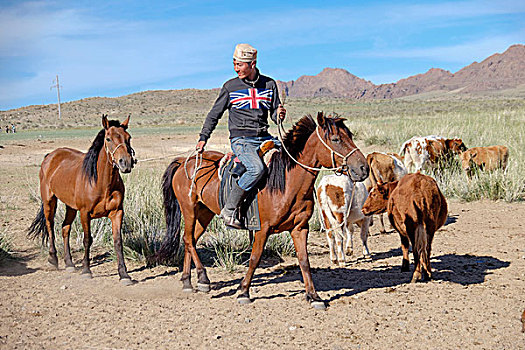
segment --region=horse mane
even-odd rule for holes
[[[88,151],[84,158],[82,166],[82,173],[87,176],[90,182],[96,182],[98,178],[97,167],[98,158],[100,151],[104,145],[105,129],[101,129],[98,133]],[[109,127],[115,126],[116,127],[122,127],[118,120],[108,120]]]
[[[283,137],[283,146],[289,151],[291,156],[296,159],[301,154],[310,135],[314,132],[317,125],[312,116],[308,114],[301,118]],[[297,165],[285,151],[281,150],[280,152],[275,152],[272,156],[269,166],[269,172],[266,185],[270,192],[281,191],[279,192],[284,192],[285,188],[285,173]]]
[[[316,128],[317,124],[312,116],[309,114],[301,118],[285,135],[282,140],[284,145],[292,157],[297,159],[304,149],[307,141]],[[286,151],[282,150],[273,154],[269,166],[269,173],[267,179],[266,186],[270,192],[274,192],[278,191],[284,194],[285,186],[285,173],[297,166],[297,163],[290,157]],[[352,138],[353,135],[344,123],[344,119],[336,115],[332,116],[324,117],[324,124],[323,128],[325,132],[325,138],[341,129]],[[324,116],[321,111],[318,115]]]

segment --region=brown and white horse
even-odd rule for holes
[[[264,247],[269,235],[289,230],[293,240],[305,286],[306,298],[314,308],[324,309],[326,306],[315,290],[311,274],[307,248],[307,239],[309,231],[309,223],[314,207],[314,182],[322,166],[346,171],[354,181],[363,181],[368,175],[368,166],[365,158],[353,142],[351,132],[344,124],[344,119],[328,117],[318,112],[317,122],[309,115],[301,118],[285,136],[283,140],[283,146],[288,152],[277,152],[272,157],[265,186],[258,194],[258,200],[261,223],[261,229],[254,234],[254,240],[247,273],[240,285],[239,303],[243,304],[251,302],[249,290],[255,270],[259,264]],[[203,153],[201,165],[197,169],[194,184],[188,175],[194,173],[196,158],[190,158],[186,165],[186,158],[176,158],[168,167],[163,178],[163,187],[165,211],[167,224],[167,233],[157,256],[159,261],[170,258],[178,249],[180,238],[180,213],[184,218],[184,259],[182,276],[183,290],[188,291],[193,290],[190,278],[192,260],[197,270],[199,290],[206,292],[210,290],[210,282],[195,248],[197,242],[214,216],[220,213],[218,198],[219,185],[218,170],[223,153],[208,151]]]

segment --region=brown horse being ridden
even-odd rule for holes
[[[30,227],[28,235],[33,238],[41,235],[43,246],[49,238],[49,256],[48,261],[53,267],[58,268],[58,262],[55,245],[54,220],[58,199],[66,204],[66,212],[64,221],[62,225],[62,234],[64,242],[64,258],[66,271],[72,272],[76,270],[71,258],[69,239],[71,225],[79,211],[84,234],[83,240],[85,251],[83,260],[82,277],[91,278],[89,253],[92,240],[90,229],[90,223],[92,219],[106,217],[111,218],[114,247],[117,256],[120,281],[126,285],[133,284],[127,272],[123,256],[121,229],[123,214],[124,185],[118,170],[128,174],[136,162],[133,156],[134,152],[130,144],[131,137],[127,131],[130,116],[122,123],[115,120],[108,121],[107,116],[103,114],[102,121],[103,129],[98,133],[87,154],[71,148],[60,148],[46,155],[40,169],[40,188],[42,203],[39,213]]]
[[[255,270],[259,264],[264,247],[269,235],[285,231],[290,231],[296,251],[306,290],[306,299],[316,308],[324,309],[326,306],[315,290],[310,270],[307,248],[308,224],[314,210],[314,183],[321,167],[335,168],[346,171],[354,181],[363,181],[368,175],[368,166],[365,158],[352,139],[352,134],[344,124],[342,118],[325,117],[322,112],[317,115],[317,124],[311,116],[306,116],[299,120],[295,125],[284,137],[284,147],[291,153],[280,152],[273,155],[269,167],[269,172],[265,187],[258,194],[259,211],[261,222],[261,229],[254,234],[254,240],[247,273],[240,285],[239,304],[250,303],[249,290]],[[224,154],[217,152],[207,151],[203,153],[201,166],[197,170],[194,185],[188,175],[194,173],[195,157],[186,162],[186,158],[178,157],[168,166],[163,178],[164,203],[167,225],[167,233],[157,257],[160,261],[169,260],[178,249],[180,238],[180,213],[184,218],[184,258],[182,278],[184,291],[193,291],[190,279],[191,261],[196,265],[198,280],[197,288],[207,293],[210,289],[210,281],[196,251],[196,243],[214,216],[220,213],[218,195],[220,182],[218,177],[219,163]]]

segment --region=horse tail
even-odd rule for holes
[[[164,207],[166,223],[166,233],[159,249],[153,258],[153,262],[158,263],[168,263],[172,262],[179,249],[180,239],[180,232],[181,212],[179,204],[172,187],[172,180],[175,173],[181,165],[180,161],[174,160],[168,167],[163,175],[162,182],[162,189],[164,201],[163,203]]]
[[[41,237],[42,242],[42,246],[46,245],[48,238],[46,227],[46,219],[44,214],[43,203],[41,203],[40,209],[38,213],[30,226],[28,230],[27,235],[30,239],[35,239]]]

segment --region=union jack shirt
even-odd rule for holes
[[[262,75],[257,71],[258,78],[253,82],[248,82],[238,77],[233,78],[229,80],[222,86],[221,90],[202,127],[199,140],[207,140],[216,126],[225,111],[228,110],[228,127],[231,139],[240,136],[250,137],[251,136],[266,136],[270,135],[268,131],[269,127],[268,118],[277,124],[277,110],[280,103],[276,82],[272,78]]]
[[[230,92],[229,97],[232,108],[241,109],[262,109],[260,108],[270,109],[270,105],[272,100],[273,92],[271,89],[253,88],[249,88]]]

